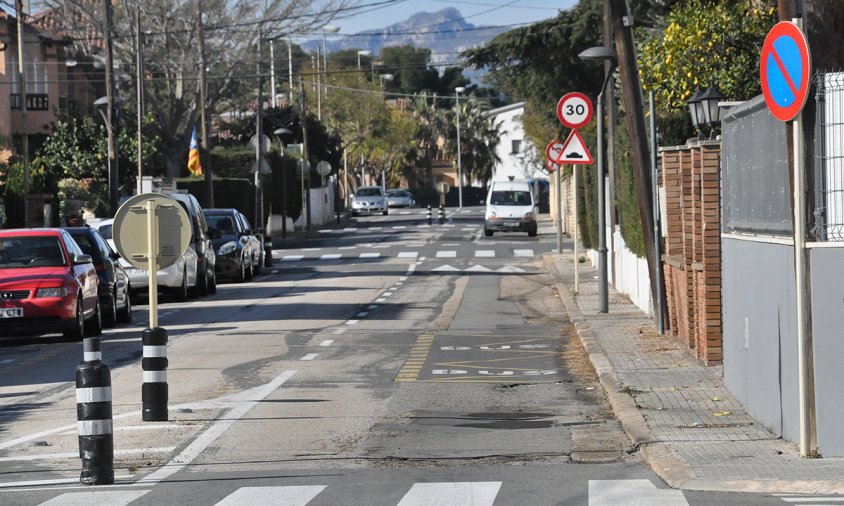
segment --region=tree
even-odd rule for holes
[[[433,188],[433,161],[439,149],[438,142],[441,134],[444,130],[445,118],[443,112],[436,105],[437,96],[423,92],[414,96],[411,107],[418,126],[413,156],[417,163],[421,163],[425,176],[425,188]]]
[[[124,0],[115,2],[113,32],[115,60],[119,69],[133,69],[138,38],[134,20],[137,9],[141,8],[143,28],[151,31],[143,36],[145,58],[147,105],[162,143],[161,149],[165,156],[168,175],[177,175],[183,170],[181,161],[187,151],[191,127],[198,121],[198,67],[200,63],[195,25],[197,0]],[[207,88],[207,108],[212,112],[223,101],[232,96],[252,96],[257,85],[256,66],[262,55],[256,52],[258,38],[307,32],[331,21],[337,10],[348,5],[352,0],[268,0],[258,4],[248,0],[205,0],[203,6],[206,64],[209,70]],[[58,28],[69,34],[86,34],[94,30],[94,37],[78,37],[73,40],[76,50],[89,55],[98,55],[103,40],[101,3],[84,0],[47,0],[47,4],[62,14],[54,16],[62,25]],[[131,90],[121,84],[118,94],[129,95]]]
[[[686,101],[695,90],[715,86],[730,100],[745,100],[761,93],[758,72],[747,69],[758,69],[758,59],[765,36],[776,21],[776,7],[752,0],[734,1],[724,0],[685,2],[672,9],[663,21],[652,28],[642,28],[643,41],[638,57],[643,88],[655,91],[657,108],[665,112],[686,110]]]

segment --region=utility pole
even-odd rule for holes
[[[276,101],[276,79],[275,68],[274,45],[274,39],[270,39],[270,102],[273,108],[277,107],[278,105]]]
[[[306,231],[311,232],[311,214],[310,191],[310,167],[308,161],[308,148],[307,125],[307,105],[305,93],[304,81],[302,76],[300,76],[300,101],[301,119],[303,139],[303,183],[307,178],[306,197]]]
[[[608,185],[606,185],[607,193],[607,201],[614,207],[615,199],[615,134],[617,119],[617,111],[615,93],[615,87],[609,83],[605,91],[606,124],[605,130],[608,141],[606,145],[606,162]],[[608,217],[608,224],[611,232],[608,236],[609,248],[609,265],[612,266],[611,273],[611,284],[616,285],[615,252],[614,233],[617,222],[615,212],[609,212]],[[611,16],[604,16],[603,38],[605,47],[613,47],[613,25]],[[612,72],[612,62],[605,60],[604,65],[605,75]],[[604,0],[604,13],[609,13],[609,0]]]
[[[621,81],[626,117],[627,129],[630,141],[631,160],[634,168],[634,181],[645,244],[652,300],[657,301],[656,286],[658,282],[656,274],[656,258],[654,258],[654,240],[650,166],[648,158],[648,142],[644,119],[644,107],[633,39],[633,19],[626,9],[626,0],[610,0],[611,16]]]
[[[196,9],[196,25],[200,63],[199,83],[201,134],[200,159],[201,161],[200,165],[203,169],[205,194],[205,206],[212,209],[214,205],[212,170],[212,164],[210,154],[208,123],[206,115],[207,103],[207,65],[205,52],[203,24],[202,19],[203,9],[202,0],[197,0]]]
[[[321,112],[322,108],[321,104],[322,98],[321,76],[320,61],[320,48],[321,47],[317,46],[316,65],[316,74],[317,100],[318,118],[321,122],[322,118]]]
[[[287,40],[288,58],[289,95],[291,102],[294,95],[293,67],[292,58],[292,45],[289,39]]]
[[[143,159],[142,131],[144,116],[144,89],[143,80],[144,76],[143,65],[143,35],[141,31],[141,8],[139,4],[136,11],[136,31],[137,37],[136,60],[136,79],[137,101],[137,169],[136,194],[140,195],[142,191]]]
[[[112,25],[112,0],[103,0],[104,32],[106,46],[105,57],[105,73],[107,102],[108,142],[109,172],[108,176],[109,196],[109,208],[110,216],[114,216],[118,206],[118,190],[119,178],[117,136],[118,125],[114,122],[115,112],[113,58]]]
[[[20,101],[24,174],[24,227],[30,227],[30,204],[29,200],[30,188],[30,174],[29,143],[27,127],[27,95],[25,58],[24,43],[24,32],[25,26],[24,21],[23,0],[17,0],[16,5],[17,29],[18,64],[20,87]]]

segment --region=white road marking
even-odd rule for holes
[[[408,277],[409,276],[403,276],[399,278],[401,282],[402,281],[407,281]]]
[[[285,486],[263,487],[243,487],[234,492],[215,505],[217,506],[239,506],[247,504],[285,505],[292,506],[305,506],[327,487],[322,485],[315,486]]]
[[[370,304],[367,308],[367,309],[372,310],[376,309],[380,306],[376,304]]]
[[[406,275],[409,276],[415,271],[416,267],[416,265],[414,264],[410,264],[407,271],[406,270]]]
[[[384,292],[382,295],[382,297],[389,297],[393,295],[393,292],[391,292],[387,291],[389,292]]]
[[[299,360],[304,361],[311,361],[317,358],[320,355],[317,353],[309,353],[304,356]]]
[[[514,256],[519,257],[533,257],[534,253],[533,249],[514,249]]]
[[[344,328],[338,328],[333,331],[333,334],[337,335],[342,334],[346,332],[346,329]]]
[[[319,251],[323,248],[302,248],[301,251]]]
[[[356,246],[342,246],[344,247],[339,247],[338,250],[346,250],[355,249],[358,247]]]
[[[341,258],[343,254],[323,254],[320,258],[320,260],[336,260]]]
[[[41,504],[41,506],[89,506],[93,504],[106,504],[116,506],[125,506],[138,499],[149,492],[151,490],[131,490],[127,491],[107,490],[100,490],[98,491],[90,491],[66,493],[58,496]]]
[[[418,256],[418,252],[399,252],[398,254],[398,258],[415,258]]]
[[[235,403],[224,417],[214,422],[178,455],[169,463],[135,483],[136,486],[147,486],[156,484],[164,480],[168,477],[178,472],[191,463],[209,446],[232,425],[270,394],[276,390],[294,375],[298,371],[284,371],[268,383],[239,393],[226,398]]]
[[[282,261],[297,261],[302,259],[305,257],[302,255],[287,255],[282,258]]]
[[[361,253],[358,257],[362,259],[371,258],[379,258],[381,254],[377,252],[373,253]]]
[[[510,273],[517,273],[524,272],[526,271],[522,269],[514,266],[506,266],[501,268],[500,268],[495,272]]]
[[[475,265],[471,267],[464,270],[466,272],[491,272],[491,269],[488,268],[481,265]]]
[[[360,312],[358,312],[355,316],[358,318],[364,318],[368,316],[368,312],[362,311]]]
[[[455,258],[456,256],[456,251],[451,250],[448,250],[444,251],[438,251],[436,254],[436,258]]]
[[[276,274],[280,271],[277,269],[275,269],[271,271],[272,274]]]
[[[459,243],[444,243],[440,245],[444,247],[449,247],[458,246],[461,244]]]
[[[495,257],[495,251],[493,250],[476,250],[475,253],[475,257],[486,257],[488,258]]]
[[[319,345],[322,347],[327,347],[331,346],[334,342],[334,340],[325,340]]]
[[[70,459],[79,459],[79,452],[77,452],[42,454],[10,456],[0,458],[0,462],[25,461],[45,460]],[[154,453],[166,453],[174,451],[176,447],[161,447],[159,448],[118,449],[113,451],[115,455],[128,455],[141,454],[145,452]]]
[[[4,360],[0,360],[0,365],[10,364],[16,362],[16,359],[2,359]]]
[[[442,505],[464,505],[481,506],[492,505],[500,489],[502,482],[455,482],[451,483],[415,483],[398,504],[398,506],[418,506],[435,504]]]
[[[433,269],[432,271],[437,272],[458,272],[461,270],[457,268],[450,265],[443,265]]]
[[[391,228],[396,229],[405,229],[408,227],[404,226],[394,226]]]
[[[377,299],[374,301],[378,303],[382,303],[386,302],[386,299],[382,297]]]
[[[346,321],[345,324],[348,325],[355,325],[360,322],[358,321],[360,320],[349,319],[351,320]]]
[[[689,506],[681,490],[665,489],[659,489],[646,479],[638,480],[590,480],[588,484],[588,506],[613,506],[621,504],[630,504],[632,500],[637,504],[642,504],[666,506]]]

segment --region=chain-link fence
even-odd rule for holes
[[[815,239],[823,241],[844,241],[844,72],[817,73],[815,79],[816,89],[815,156]]]

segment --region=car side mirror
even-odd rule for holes
[[[74,265],[85,264],[92,264],[93,262],[92,258],[90,255],[84,254],[76,254],[73,259],[73,263]]]

